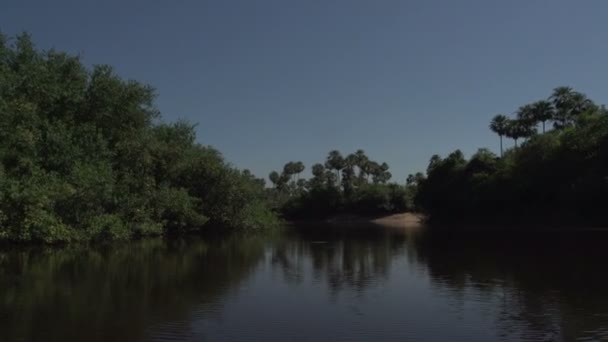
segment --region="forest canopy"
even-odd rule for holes
[[[225,161],[217,149],[197,144],[193,125],[186,122],[164,123],[154,105],[155,93],[153,88],[135,81],[121,79],[108,65],[98,65],[88,69],[77,56],[54,50],[43,51],[36,49],[29,34],[22,34],[11,39],[0,34],[0,240],[53,242],[122,239],[141,236],[201,231],[212,226],[228,228],[254,229],[278,222],[267,203],[263,180],[255,178],[250,172],[237,170]]]
[[[425,176],[416,180],[415,205],[430,216],[431,221],[452,222],[507,223],[519,224],[528,222],[533,224],[604,225],[608,223],[605,209],[608,202],[608,112],[604,106],[599,106],[582,93],[567,87],[556,87],[548,98],[518,107],[511,119],[502,113],[494,116],[488,127],[499,136],[500,155],[496,155],[487,149],[481,149],[467,160],[459,149],[444,158],[437,155],[431,157]],[[503,150],[503,138],[513,139],[513,147]]]

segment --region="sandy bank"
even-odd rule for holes
[[[292,224],[299,225],[370,225],[370,224],[383,226],[398,227],[417,227],[422,225],[423,217],[422,215],[414,213],[401,213],[395,214],[377,217],[370,217],[355,215],[340,215],[331,217],[327,219],[315,220],[300,220],[291,222]]]

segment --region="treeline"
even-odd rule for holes
[[[324,163],[316,163],[311,167],[312,177],[308,179],[300,178],[300,174],[304,171],[305,167],[302,162],[288,162],[281,172],[274,171],[270,173],[269,177],[273,185],[271,192],[277,210],[286,218],[297,219],[326,218],[330,216],[342,214],[377,215],[403,211],[407,209],[408,203],[413,201],[413,193],[404,186],[396,183],[388,183],[392,176],[387,163],[379,163],[370,159],[362,149],[344,156],[337,150],[332,150],[328,155]]]
[[[431,221],[500,223],[593,224],[606,224],[608,217],[605,211],[608,200],[608,111],[602,106],[597,105],[583,94],[568,87],[559,87],[546,99],[520,107],[512,119],[504,115],[495,115],[490,124],[490,129],[500,137],[501,157],[485,149],[481,149],[467,160],[459,149],[444,158],[434,155],[430,160],[425,176],[421,175],[412,184],[416,189],[415,202],[418,208],[430,215]],[[503,137],[514,139],[514,147],[502,152]],[[518,140],[524,141],[518,146]]]
[[[196,143],[193,126],[185,122],[162,123],[153,102],[155,95],[152,87],[118,77],[109,66],[96,66],[87,70],[78,57],[53,50],[37,51],[27,33],[10,40],[0,34],[0,240],[57,242],[124,238],[202,230],[213,225],[229,228],[256,228],[275,223],[277,219],[267,204],[263,180],[256,178],[247,171],[239,171],[228,164],[217,150]]]

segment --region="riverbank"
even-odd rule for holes
[[[337,226],[346,225],[352,226],[373,225],[396,227],[418,227],[423,225],[424,219],[424,215],[416,213],[405,212],[407,213],[401,213],[379,216],[368,216],[348,214],[337,215],[324,219],[300,220],[288,221],[289,225],[304,226],[327,225]]]

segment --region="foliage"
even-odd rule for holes
[[[307,180],[302,179],[294,180],[292,176],[297,170],[304,170],[302,162],[288,162],[280,174],[276,171],[271,172],[269,176],[274,186],[271,191],[276,201],[276,208],[286,217],[299,219],[322,218],[338,214],[378,215],[403,211],[407,209],[408,197],[406,187],[393,183],[388,183],[391,177],[388,164],[384,163],[378,163],[369,159],[363,150],[359,150],[344,157],[337,149],[329,152],[324,164],[319,163],[312,165],[312,173],[313,177]],[[291,171],[293,165],[302,165],[295,171]]]
[[[139,236],[200,231],[212,225],[233,228],[258,228],[276,221],[267,204],[263,181],[231,167],[215,149],[197,144],[193,126],[185,122],[162,123],[153,102],[156,94],[152,88],[135,81],[126,81],[117,76],[109,66],[96,66],[87,70],[78,57],[55,51],[38,51],[28,34],[16,36],[11,45],[6,37],[0,36],[0,240],[56,242],[77,240],[122,239]]]
[[[430,160],[426,177],[420,181],[416,189],[415,204],[429,215],[432,220],[455,221],[505,222],[516,223],[527,222],[593,224],[607,224],[607,218],[604,212],[608,196],[608,112],[602,107],[598,107],[583,94],[566,87],[560,87],[555,89],[549,100],[542,100],[522,107],[517,111],[518,119],[506,121],[524,125],[535,131],[537,124],[553,121],[554,129],[541,134],[510,135],[511,138],[527,137],[527,141],[520,146],[507,151],[501,159],[486,149],[481,149],[467,161],[458,150],[445,159],[435,156]],[[489,127],[499,135],[509,135],[501,130],[503,119],[495,117]]]

